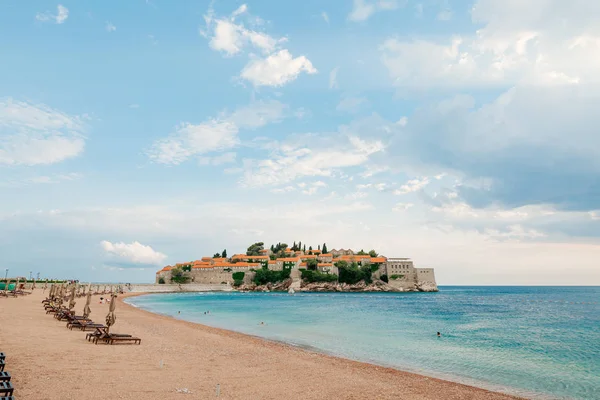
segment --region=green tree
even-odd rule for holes
[[[327,254],[328,252],[328,250],[325,242],[322,247],[322,252],[323,254]]]
[[[369,256],[372,257],[378,257],[378,253],[373,249],[369,251]]]
[[[258,285],[263,285],[267,283],[274,283],[279,282],[285,280],[289,278],[291,273],[291,268],[284,266],[283,271],[274,271],[264,267],[256,270],[254,278],[254,283]]]
[[[295,241],[294,240],[293,245],[291,248],[292,251],[296,251],[297,249],[296,245],[297,246]]]
[[[297,247],[298,252],[299,251],[303,250],[302,249],[302,243],[300,240]]]
[[[301,279],[309,283],[316,282],[333,282],[337,281],[337,276],[333,274],[329,274],[311,270],[301,269]]]
[[[303,245],[303,252],[306,253],[306,245]]]
[[[318,261],[315,259],[308,259],[307,262],[307,269],[310,270],[317,270],[318,265]]]
[[[264,250],[264,242],[257,242],[248,247],[246,254],[246,255],[251,256],[255,256],[260,255],[260,251],[263,250]]]
[[[189,275],[180,267],[176,267],[171,270],[171,281],[177,283],[183,283],[181,284],[187,283],[190,279]]]
[[[227,251],[228,250],[224,249],[221,255],[222,258],[227,258]]]
[[[273,253],[271,253],[269,257],[271,261],[272,260],[276,260],[277,259],[277,255]]]
[[[359,255],[368,255],[368,253],[367,253],[362,249],[356,254]]]
[[[321,250],[321,246],[319,244],[318,246],[318,250],[320,251]]]
[[[371,269],[369,265],[363,266],[359,266],[355,261],[349,264],[345,261],[339,261],[334,264],[338,267],[339,275],[339,282],[343,283],[354,284],[364,280],[366,284],[367,283],[371,283],[372,279],[371,277],[372,273]]]
[[[380,276],[380,280],[382,280],[384,282],[388,283],[389,281],[388,276],[385,274],[384,274]]]
[[[234,272],[232,275],[233,280],[234,278],[234,286],[239,286],[244,283],[243,282],[245,276],[245,272],[241,272]]]
[[[221,258],[221,253],[215,253],[213,256],[213,258]]]

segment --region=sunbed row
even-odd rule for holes
[[[11,381],[11,376],[9,372],[5,371],[6,361],[6,356],[4,352],[0,352],[0,400],[14,400],[13,394],[14,392],[14,387]]]

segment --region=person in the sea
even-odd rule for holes
[[[180,311],[178,311],[178,314],[180,314]]]
[[[440,337],[441,337],[441,333],[439,332],[437,332],[437,336]]]
[[[100,297],[100,302],[98,303],[103,304],[104,302],[104,298],[102,297]]]

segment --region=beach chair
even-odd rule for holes
[[[102,324],[95,323],[88,318],[89,319],[77,319],[71,320],[67,323],[66,327],[73,331],[73,328],[78,328],[80,329],[84,327],[106,327]]]
[[[97,327],[95,332],[87,335],[88,341],[91,340],[94,344],[98,344],[99,341],[105,343],[109,343],[111,339],[116,338],[130,338],[133,336],[128,334],[108,333],[106,327]]]
[[[0,360],[4,361],[6,357],[5,353],[1,352],[0,353]]]
[[[3,372],[6,364],[5,361],[6,360],[0,360],[0,372]]]
[[[131,336],[127,337],[117,336],[112,336],[107,340],[110,345],[112,345],[115,343],[120,343],[133,342],[133,344],[136,344],[141,345],[141,339],[136,337]]]
[[[0,372],[0,382],[8,382],[11,380],[11,376],[9,372],[3,371],[4,372]]]
[[[0,395],[7,396],[12,396],[14,391],[14,388],[11,382],[5,382],[7,381],[3,382],[0,382]]]
[[[15,397],[11,396],[3,396],[5,397],[0,397],[0,400],[15,400]]]

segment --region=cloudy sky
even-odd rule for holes
[[[243,251],[253,241],[319,244],[327,242],[329,248],[375,249],[387,256],[412,257],[418,267],[435,267],[439,284],[600,284],[600,2],[588,0],[491,0],[457,1],[450,0],[220,1],[117,0],[64,2],[5,0],[0,6],[0,267],[11,274],[77,278],[81,280],[135,282],[152,281],[156,270],[169,263],[193,260],[226,248],[230,254]]]

